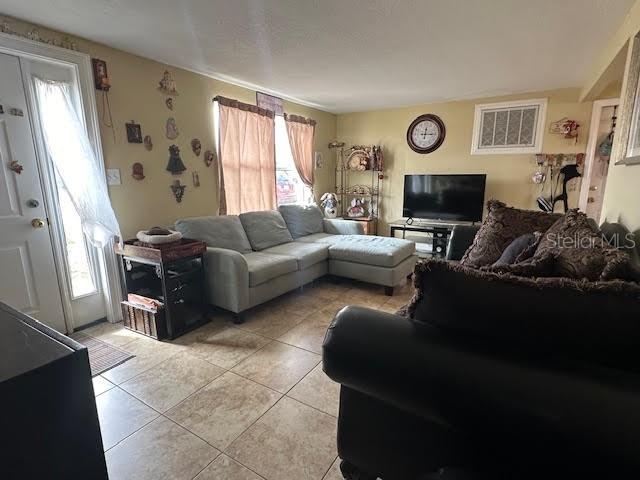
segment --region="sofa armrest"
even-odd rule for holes
[[[343,235],[364,235],[364,226],[360,222],[356,221],[347,220],[341,219],[324,219],[324,233]]]
[[[248,308],[249,298],[249,278],[248,265],[243,255],[236,251],[228,249],[207,247],[204,257],[205,276],[209,303],[236,313],[240,312]]]
[[[461,259],[466,251],[471,245],[480,226],[470,225],[454,225],[449,241],[446,259],[449,260],[453,260],[457,261]]]
[[[636,406],[640,399],[640,384],[637,377],[628,377],[615,370],[594,369],[592,365],[564,362],[559,358],[530,357],[483,342],[452,334],[430,325],[416,323],[406,318],[360,307],[347,307],[338,313],[327,331],[323,346],[323,369],[329,377],[345,386],[430,421],[475,434],[488,431],[494,436],[504,435],[505,440],[516,432],[537,432],[551,443],[569,444],[596,450],[599,455],[619,458],[638,466],[637,443],[640,439],[640,418]]]

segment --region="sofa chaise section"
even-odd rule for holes
[[[388,294],[392,294],[393,286],[398,285],[412,272],[416,259],[414,255],[415,246],[413,242],[383,237],[364,236],[362,226],[357,222],[339,219],[324,219],[320,210],[315,206],[288,205],[280,207],[280,211],[247,212],[238,216],[198,217],[178,220],[175,226],[185,237],[199,239],[208,244],[204,258],[208,300],[210,304],[237,314],[237,322],[242,312],[310,282],[329,273],[385,286]]]

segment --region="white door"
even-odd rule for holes
[[[43,176],[48,180],[44,188],[49,190],[52,235],[54,242],[54,253],[58,251],[58,264],[61,272],[60,279],[62,283],[62,296],[66,298],[70,317],[68,324],[76,328],[106,317],[106,311],[100,276],[100,267],[96,250],[86,239],[82,231],[80,219],[63,185],[57,178],[43,142],[40,142],[44,161]],[[43,60],[21,59],[21,66],[24,80],[32,89],[34,76],[49,80],[61,81],[69,84],[76,110],[80,119],[84,118],[81,98],[75,69],[69,66]],[[42,138],[41,126],[38,120],[34,119],[36,138]],[[38,102],[34,101],[34,117],[38,116]]]
[[[0,104],[4,113],[0,113],[0,300],[19,310],[35,317],[44,323],[63,333],[67,331],[65,323],[48,222],[32,134],[32,127],[22,81],[19,58],[0,53]],[[11,169],[11,162],[16,162],[23,169],[19,172]]]

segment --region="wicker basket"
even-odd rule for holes
[[[124,323],[125,328],[129,329],[156,339],[161,339],[166,337],[166,327],[164,311],[162,308],[156,311],[135,305],[127,301],[123,301],[122,304]]]

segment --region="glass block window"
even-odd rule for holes
[[[476,107],[473,137],[472,154],[487,154],[540,153],[542,146],[543,127],[545,119],[546,99],[533,101],[478,105]]]

